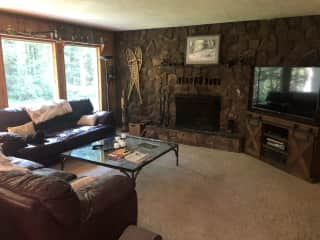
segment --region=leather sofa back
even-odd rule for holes
[[[93,109],[93,107],[90,100],[88,99],[83,99],[81,100],[77,100],[69,101],[70,104],[72,108],[72,112],[71,113],[60,116],[58,116],[45,122],[41,123],[36,126],[36,129],[47,134],[58,132],[75,127],[76,127],[77,122],[81,117],[83,115],[92,113]]]
[[[20,108],[7,108],[3,109],[0,109],[0,131],[7,131],[7,128],[10,127],[21,125],[30,121],[32,121],[27,113],[27,112]]]
[[[56,117],[43,123],[38,124],[35,129],[48,133],[58,131],[74,127],[82,115],[92,113],[93,109],[92,102],[88,99],[83,99],[81,100],[74,100],[69,102],[72,108],[72,113],[66,114],[65,115]],[[7,128],[10,127],[21,125],[30,121],[32,121],[26,111],[20,108],[6,108],[4,109],[0,109],[0,131],[7,131]]]
[[[0,202],[7,205],[12,209],[19,209],[19,207],[25,206],[24,208],[21,208],[21,215],[25,209],[32,208],[34,215],[30,215],[28,221],[38,221],[39,217],[51,219],[54,222],[67,228],[73,228],[80,224],[80,202],[76,194],[73,190],[69,183],[58,178],[54,177],[47,177],[28,173],[24,173],[16,171],[10,171],[6,172],[1,172],[0,177]],[[26,208],[26,204],[29,206]]]

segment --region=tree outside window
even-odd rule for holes
[[[42,101],[54,100],[54,89],[55,79],[53,57],[53,49],[51,43],[47,43],[23,40],[7,39],[3,37],[2,42],[3,56],[8,99],[9,107],[23,106]]]

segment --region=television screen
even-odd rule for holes
[[[252,106],[254,108],[263,109],[288,114],[314,119],[318,108],[318,99],[320,84],[320,67],[255,67]]]

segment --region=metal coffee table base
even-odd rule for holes
[[[142,165],[138,168],[134,170],[131,170],[131,171],[123,169],[119,167],[113,166],[106,166],[103,164],[94,163],[94,164],[99,165],[110,168],[119,170],[122,173],[129,178],[135,183],[138,176],[141,171],[146,164]],[[171,143],[171,144],[173,148],[169,151],[165,152],[158,157],[160,157],[165,154],[171,151],[174,151],[176,158],[176,166],[179,166],[179,145],[177,144]],[[64,170],[65,163],[68,158],[73,158],[75,157],[64,156],[60,158],[61,170]],[[78,159],[81,160],[83,159]],[[148,163],[150,163],[149,161]]]

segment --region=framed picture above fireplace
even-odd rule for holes
[[[219,62],[219,57],[220,39],[220,35],[208,35],[204,36],[191,36],[187,38],[186,56],[185,63],[189,65],[202,64],[218,64]]]

